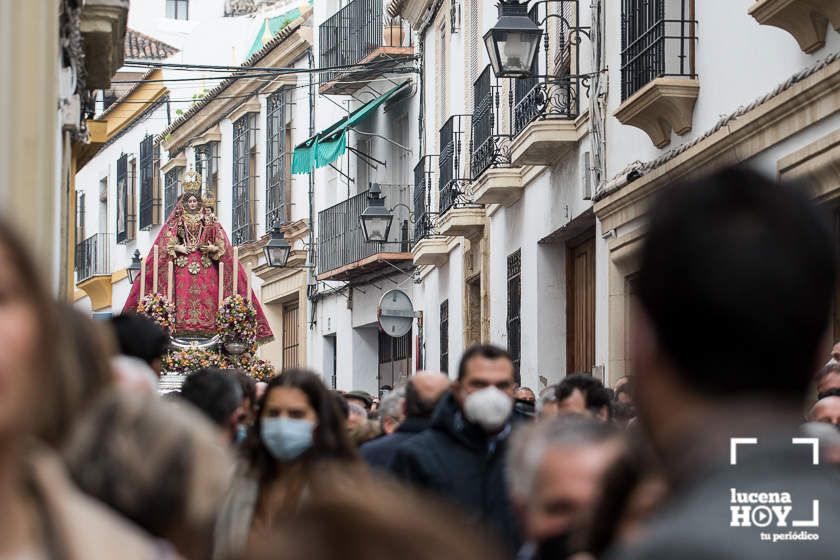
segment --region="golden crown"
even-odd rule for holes
[[[189,170],[183,174],[181,181],[183,194],[194,194],[200,197],[201,196],[202,178],[195,170]]]

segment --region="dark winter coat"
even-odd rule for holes
[[[430,424],[430,419],[413,417],[407,417],[393,434],[375,439],[362,445],[360,451],[363,458],[369,466],[382,471],[387,471],[392,463],[398,447],[406,441],[427,429]]]
[[[511,552],[511,558],[521,543],[520,532],[507,496],[505,480],[505,451],[508,437],[504,435],[493,444],[481,428],[466,421],[452,395],[446,396],[437,408],[430,428],[399,446],[391,468],[397,476],[415,486],[432,492],[462,508],[477,525],[483,525],[497,539],[506,544]]]

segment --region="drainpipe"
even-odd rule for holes
[[[590,21],[590,29],[592,52],[592,85],[589,103],[592,160],[591,165],[597,180],[595,192],[605,191],[608,187],[604,183],[606,179],[606,151],[607,147],[606,138],[606,105],[609,86],[608,77],[603,63],[604,51],[602,32],[602,0],[592,0]]]
[[[311,330],[316,322],[315,318],[317,303],[317,286],[315,270],[316,257],[315,236],[315,220],[314,187],[315,181],[313,168],[308,176],[309,244],[307,268],[307,291],[310,304],[310,318],[309,325]],[[312,137],[315,132],[314,114],[315,110],[315,85],[312,72],[310,72],[308,93],[309,105],[309,130],[308,137]],[[313,52],[311,46],[307,52],[309,70],[314,69],[315,65]]]

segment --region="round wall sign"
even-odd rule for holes
[[[411,331],[414,318],[414,312],[413,305],[409,296],[401,290],[395,289],[385,293],[380,300],[378,312],[378,321],[381,328],[385,333],[392,337],[397,338],[404,336]]]

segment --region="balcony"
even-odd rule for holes
[[[551,165],[572,149],[577,143],[580,137],[576,121],[580,111],[580,80],[578,76],[567,75],[540,79],[516,79],[512,129],[514,139],[511,145],[511,163],[516,166],[527,165]]]
[[[422,157],[414,169],[414,240],[418,241],[430,235],[432,223],[432,219],[430,199],[431,193],[431,170],[430,165],[432,156],[428,155]]]
[[[659,0],[642,9],[623,14],[622,54],[622,103],[613,114],[623,124],[636,127],[647,133],[654,145],[660,149],[670,145],[672,131],[681,136],[691,130],[695,103],[699,93],[699,82],[695,73],[696,21],[687,17],[690,0],[676,0],[666,6],[663,0]]]
[[[480,204],[502,203],[508,205],[519,199],[521,191],[520,169],[510,166],[509,155],[510,135],[499,134],[498,106],[499,88],[492,83],[492,68],[488,65],[473,85],[473,102],[474,112],[472,117],[471,184],[472,202]]]
[[[439,266],[448,260],[449,247],[446,239],[433,235],[433,227],[434,215],[431,211],[432,177],[432,155],[426,155],[421,158],[414,170],[414,216],[415,222],[414,227],[415,243],[412,251],[413,261],[416,266],[426,265]]]
[[[444,236],[451,237],[464,237],[470,239],[475,239],[482,236],[487,222],[484,207],[479,205],[465,205],[452,208],[439,219],[437,226],[439,233]]]
[[[353,0],[319,26],[319,67],[326,69],[321,74],[320,94],[350,95],[362,88],[370,81],[387,74],[406,60],[414,57],[411,26],[399,16],[391,17],[384,16],[384,0]],[[350,65],[362,65],[351,72],[341,67]]]
[[[367,206],[367,190],[319,213],[319,229],[317,262],[318,280],[351,281],[360,279],[386,269],[398,269],[407,270],[412,264],[411,252],[413,243],[411,236],[409,209],[412,203],[412,185],[381,185],[387,208],[392,209],[394,216],[387,243],[367,243],[358,219]]]
[[[495,88],[492,83],[492,67],[488,65],[473,84],[473,100],[472,133],[471,140],[472,146],[470,164],[471,178],[476,178],[496,162],[498,154],[496,147],[496,140],[495,117],[493,109],[494,92]]]
[[[825,44],[826,33],[829,22],[836,30],[840,31],[840,4],[835,0],[759,0],[749,8],[749,13],[759,24],[777,27],[791,34],[805,53],[812,53],[822,48]]]
[[[78,25],[83,39],[86,85],[90,89],[103,89],[109,86],[112,77],[123,64],[125,48],[124,43],[129,7],[129,0],[88,0],[83,3],[80,20]]]
[[[76,245],[75,263],[77,287],[82,290],[89,296],[93,310],[97,311],[111,306],[112,286],[110,264],[109,259],[110,239],[107,234],[94,234]]]
[[[480,204],[500,204],[507,207],[515,203],[521,198],[523,189],[522,182],[522,169],[518,167],[505,166],[488,169],[473,183],[473,202]]]
[[[471,121],[471,115],[453,115],[448,119],[439,132],[440,147],[438,185],[439,195],[439,214],[444,214],[455,205],[465,202],[465,190],[470,181],[471,152],[465,141],[466,130]]]
[[[510,129],[511,140],[509,148],[510,163],[515,166],[536,165],[551,165],[571,150],[577,143],[580,137],[575,122],[580,113],[582,83],[585,79],[574,74],[580,67],[579,60],[581,33],[579,18],[579,0],[556,0],[552,5],[534,4],[529,12],[529,16],[535,23],[544,22],[547,40],[535,59],[531,69],[531,77],[512,80],[512,103]]]

